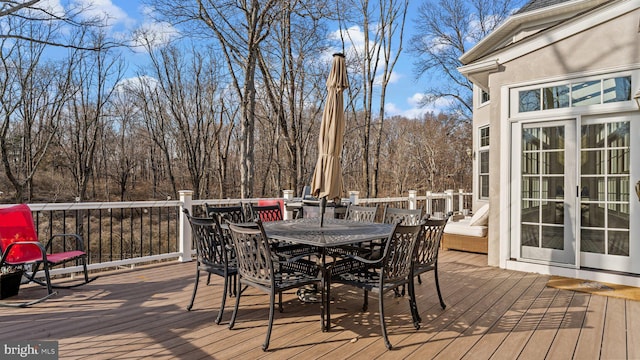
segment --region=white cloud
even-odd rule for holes
[[[138,28],[134,35],[132,40],[135,51],[144,51],[148,46],[152,49],[165,45],[178,36],[180,31],[171,24],[167,22],[146,21]]]
[[[157,79],[146,75],[141,76],[137,76],[123,79],[116,85],[116,91],[121,91],[125,89],[136,90],[140,90],[147,87],[152,89],[156,87],[158,83]]]
[[[74,5],[79,6],[84,8],[82,15],[87,18],[100,18],[105,19],[107,27],[108,26],[122,25],[128,28],[132,27],[136,24],[136,20],[128,15],[122,8],[114,4],[112,0],[74,0]]]
[[[422,117],[423,115],[431,112],[438,113],[445,110],[451,103],[446,99],[438,99],[434,102],[422,105],[423,101],[429,96],[423,93],[414,93],[411,97],[407,98],[405,107],[401,107],[394,103],[385,103],[385,112],[386,116],[401,116],[412,119],[417,119]]]

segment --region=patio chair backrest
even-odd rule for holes
[[[345,219],[349,220],[365,222],[374,222],[377,213],[378,205],[368,207],[349,204],[346,211]]]
[[[279,204],[255,205],[251,204],[250,205],[252,216],[254,221],[258,220],[262,222],[283,220],[283,215],[281,205]]]
[[[245,212],[244,208],[241,204],[232,206],[215,207],[205,203],[206,212],[207,216],[216,218],[221,225],[226,222],[237,223],[242,223],[246,221]]]
[[[38,239],[30,208],[25,204],[21,204],[0,209],[0,249],[5,258],[5,262],[11,264],[19,264],[43,259],[42,258],[42,252],[40,247],[36,246]],[[11,244],[16,242],[30,242],[34,243],[33,245],[25,244],[17,244],[12,247],[6,255],[5,252]]]
[[[422,217],[422,208],[416,209],[409,209],[393,208],[385,205],[385,208],[383,218],[383,223],[392,224],[399,223],[403,225],[413,225],[417,224],[421,221]]]
[[[261,222],[257,221],[255,226],[244,226],[233,224],[229,224],[229,228],[236,252],[238,272],[242,278],[251,282],[267,286],[273,286],[274,282],[274,267],[272,255],[268,239],[265,234]]]
[[[206,218],[192,217],[189,213],[187,209],[183,210],[187,217],[191,226],[192,238],[196,246],[196,251],[198,259],[202,264],[213,266],[218,266],[222,267],[229,263],[231,255],[231,246],[226,241],[219,224],[217,218]]]
[[[418,266],[427,266],[436,262],[437,260],[440,243],[444,230],[446,224],[448,219],[427,219],[421,232],[416,245],[415,254],[415,264]]]
[[[412,260],[418,236],[425,223],[420,223],[416,225],[404,225],[396,224],[394,231],[389,237],[385,243],[382,264],[382,275],[380,279],[381,283],[391,283],[404,280],[408,277],[411,272],[413,262]]]

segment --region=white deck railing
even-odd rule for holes
[[[92,271],[134,266],[153,262],[173,260],[184,262],[192,260],[193,255],[190,226],[181,209],[186,208],[193,214],[195,208],[208,204],[221,206],[242,203],[255,203],[261,200],[283,200],[287,202],[301,201],[292,197],[292,191],[284,191],[284,198],[222,199],[214,199],[192,200],[192,190],[180,191],[180,200],[151,201],[63,203],[35,203],[29,205],[34,214],[40,237],[43,242],[54,231],[54,226],[63,228],[66,233],[73,232],[82,234],[85,239],[85,246],[90,255],[88,268]],[[407,197],[367,198],[359,198],[358,192],[350,192],[350,197],[342,202],[358,204],[378,204],[381,208],[385,205],[414,209],[422,207],[425,212],[436,216],[450,212],[456,212],[471,208],[472,193],[449,190],[443,193],[434,193],[428,192],[423,196],[418,196],[416,191],[410,191]],[[52,275],[74,274],[82,270],[78,265],[51,270]],[[120,253],[106,253],[104,247],[110,248],[112,252],[114,247],[120,247]],[[106,231],[109,240],[103,244],[103,235]],[[285,210],[285,218],[292,218],[292,213]],[[131,250],[137,245],[139,249]],[[47,230],[49,234],[41,234]]]

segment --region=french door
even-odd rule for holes
[[[513,174],[517,180],[513,182],[514,193],[512,198],[520,200],[512,220],[514,224],[512,239],[519,239],[516,250],[519,258],[562,264],[575,264],[575,221],[571,215],[571,210],[575,208],[576,197],[573,189],[576,189],[576,178],[565,175],[575,173],[575,125],[575,121],[566,120],[562,121],[528,123],[515,125],[514,144],[521,161],[514,161]]]
[[[570,266],[640,273],[640,194],[636,194],[635,184],[640,178],[640,115],[598,117],[526,123],[514,123],[512,130],[514,159],[512,171],[512,198],[519,203],[513,203],[512,226],[512,256],[525,260]]]

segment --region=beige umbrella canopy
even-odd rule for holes
[[[344,54],[334,54],[332,68],[326,83],[328,94],[322,119],[318,141],[319,151],[318,158],[312,180],[311,186],[312,194],[321,199],[322,215],[324,214],[324,207],[327,199],[331,200],[340,199],[342,192],[342,179],[340,159],[343,145],[345,123],[344,118],[343,91],[348,85]]]

